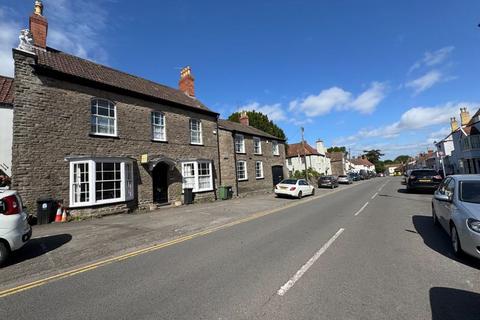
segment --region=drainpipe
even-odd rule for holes
[[[239,195],[238,181],[237,170],[237,160],[235,146],[235,131],[232,131],[233,148],[233,152],[234,158],[235,178],[236,192],[237,198]]]
[[[219,181],[219,185],[222,186],[222,182],[221,167],[221,163],[220,148],[219,135],[220,135],[218,122],[219,118],[218,114],[217,117],[216,121],[217,139],[217,144],[218,162]]]

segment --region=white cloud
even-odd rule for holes
[[[337,110],[356,110],[362,113],[372,113],[380,102],[385,98],[387,87],[384,83],[377,82],[373,82],[370,87],[355,98],[353,98],[351,93],[339,87],[333,87],[323,90],[317,95],[310,95],[302,100],[295,100],[290,103],[289,110],[293,111],[297,110],[302,112],[311,117],[319,116],[328,113],[334,109]]]
[[[261,105],[260,103],[256,102],[252,102],[239,108],[238,111],[255,111],[260,112],[268,116],[269,119],[273,121],[280,121],[287,120],[287,117],[285,113],[282,108],[281,104],[279,103],[268,105]]]
[[[428,51],[424,53],[424,57],[420,60],[418,61],[410,68],[409,73],[423,66],[427,66],[429,67],[434,66],[440,64],[446,60],[448,58],[455,48],[454,46],[447,46],[433,52]]]
[[[445,78],[441,72],[437,70],[432,70],[430,71],[424,75],[414,80],[410,81],[405,84],[405,86],[413,89],[415,93],[416,94],[420,93],[430,88],[439,82],[448,80],[449,79]]]

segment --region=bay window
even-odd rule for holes
[[[188,188],[192,188],[194,192],[200,192],[209,191],[213,190],[213,184],[212,161],[190,161],[188,162],[183,162],[182,165],[183,189]]]
[[[134,196],[133,187],[133,167],[131,159],[105,158],[100,158],[92,159],[78,159],[70,161],[70,206],[75,207],[90,206],[118,202],[122,202],[132,200]]]

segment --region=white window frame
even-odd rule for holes
[[[190,141],[191,144],[196,145],[203,145],[203,138],[202,121],[198,120],[200,119],[195,119],[191,118],[189,122]],[[199,140],[201,141],[194,142],[192,138],[194,132],[199,134]],[[197,122],[198,124],[198,130],[193,131],[192,124],[193,122]]]
[[[118,132],[117,127],[117,108],[115,104],[111,101],[107,99],[97,98],[93,98],[92,100],[91,98],[90,109],[90,130],[92,135],[103,136],[117,137]],[[113,134],[109,133],[102,133],[98,132],[98,121],[96,121],[95,128],[95,130],[92,130],[94,125],[93,124],[93,119],[96,118],[94,119],[103,118],[114,121],[113,129],[114,127],[114,132]],[[98,101],[103,101],[107,103],[109,107],[113,107],[114,115],[113,117],[100,115],[98,113]],[[96,113],[95,115],[92,111],[93,103],[96,102]]]
[[[272,143],[272,152],[274,156],[279,156],[280,154],[279,150],[279,146],[278,141],[273,140]]]
[[[245,160],[238,160],[236,166],[237,177],[238,181],[244,181],[248,180],[248,176],[247,163]],[[244,177],[242,178],[239,177],[239,164],[242,163],[243,163],[244,169]]]
[[[245,139],[243,135],[239,134],[235,134],[234,140],[235,148],[235,152],[238,153],[245,153]]]
[[[134,190],[133,161],[126,159],[98,158],[92,158],[88,159],[83,159],[71,160],[69,165],[70,175],[70,186],[69,191],[70,207],[74,208],[100,205],[114,203],[118,203],[133,200],[134,196]],[[101,200],[96,200],[96,170],[97,164],[102,162],[111,163],[120,163],[120,197],[111,199]],[[88,201],[76,201],[76,196],[74,184],[75,174],[74,169],[76,164],[88,164],[88,181],[89,189],[88,191],[89,197]],[[127,170],[131,171],[127,174]]]
[[[257,137],[253,137],[254,147],[254,154],[258,155],[262,155],[262,149],[261,138]],[[258,146],[258,150],[257,152],[257,148]]]
[[[213,170],[212,161],[187,161],[181,163],[182,175],[182,190],[188,187],[193,187],[193,192],[202,192],[213,191]],[[200,164],[208,164],[209,175],[204,175],[210,177],[209,181],[210,187],[208,188],[200,188]],[[185,182],[185,167],[189,166],[193,164],[194,173],[193,175],[189,175],[188,178],[193,178],[193,186],[187,186]]]
[[[263,162],[261,161],[256,161],[255,164],[255,173],[256,179],[263,179],[264,177]],[[259,164],[260,164],[260,168],[259,166],[260,171],[260,175],[258,175],[259,172],[257,167],[258,165]]]
[[[167,140],[166,122],[166,118],[164,113],[159,111],[152,111],[151,115],[152,135],[152,140],[157,141],[166,142]],[[155,133],[155,128],[159,128],[164,131],[163,132],[163,139],[161,138],[156,138]],[[163,120],[163,124],[157,124],[155,123],[155,119],[159,119]]]

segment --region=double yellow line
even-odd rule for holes
[[[193,239],[224,229],[253,220],[308,202],[318,199],[330,194],[338,192],[337,190],[324,194],[308,198],[301,201],[291,203],[281,207],[259,212],[247,217],[238,220],[189,235],[181,237],[168,241],[118,256],[99,261],[95,263],[91,264],[58,274],[45,278],[8,289],[0,291],[0,298],[2,298],[28,290],[51,282],[69,277],[89,271],[109,264],[127,259],[153,251],[157,250]]]

